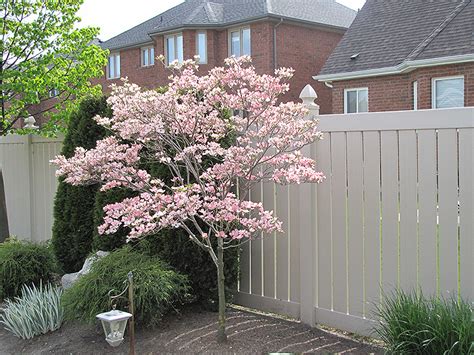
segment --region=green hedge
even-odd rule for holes
[[[95,198],[99,185],[87,186],[72,186],[60,180],[54,204],[54,219],[52,241],[53,248],[58,261],[64,272],[69,273],[80,270],[87,255],[91,253],[94,227],[94,208]],[[86,149],[94,148],[97,141],[105,137],[105,129],[97,124],[93,119],[97,115],[110,116],[111,112],[106,103],[106,97],[100,98],[90,98],[83,101],[76,112],[72,114],[61,154],[67,157],[73,156],[76,147],[82,147]]]
[[[39,285],[41,282],[45,284],[54,281],[57,270],[58,270],[54,255],[50,247],[43,244],[35,244],[28,242],[24,242],[13,239],[10,239],[5,242],[0,244],[0,300],[14,297],[20,295],[22,286],[25,285],[31,286],[31,284]]]
[[[177,305],[185,300],[188,290],[188,284],[187,277],[174,271],[157,257],[148,256],[127,246],[113,252],[107,256],[100,259],[92,266],[91,272],[83,276],[69,289],[64,292],[63,301],[67,319],[75,319],[91,323],[95,322],[97,314],[110,310],[109,298],[108,294],[111,289],[118,293],[124,289],[124,283],[129,272],[133,272],[134,288],[135,316],[139,326],[153,326],[157,325],[162,316],[171,310]],[[118,299],[117,309],[126,310],[128,302],[124,299]]]

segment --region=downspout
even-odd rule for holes
[[[283,22],[283,18],[281,18],[279,22],[279,23],[276,24],[273,29],[273,54],[274,70],[278,69],[277,54],[277,29]]]

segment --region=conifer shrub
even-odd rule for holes
[[[54,252],[60,265],[64,272],[69,273],[80,270],[87,256],[92,250],[94,227],[94,210],[95,198],[99,185],[83,186],[74,186],[67,184],[61,179],[57,191],[54,206],[54,219],[52,241]],[[97,115],[111,117],[111,111],[106,102],[106,97],[97,98],[93,97],[84,100],[76,111],[72,113],[61,155],[71,157],[78,146],[87,149],[94,148],[97,140],[104,138],[106,134],[105,129],[97,124],[93,119]]]
[[[90,272],[82,277],[69,289],[64,292],[63,301],[67,319],[73,319],[94,324],[97,314],[111,310],[109,294],[111,290],[116,294],[121,292],[124,288],[124,283],[129,272],[133,272],[134,290],[135,318],[139,326],[156,326],[164,314],[174,309],[188,298],[188,281],[187,277],[173,270],[164,262],[155,256],[145,255],[130,246],[125,246],[100,259],[94,263]],[[127,310],[127,300],[121,298],[117,300],[117,309]]]
[[[20,294],[23,285],[39,285],[41,282],[45,284],[54,281],[57,270],[57,264],[53,253],[51,249],[48,245],[19,241],[15,239],[9,239],[5,242],[0,244],[0,300],[14,297]]]

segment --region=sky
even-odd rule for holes
[[[121,0],[85,0],[79,12],[79,16],[82,20],[80,27],[92,26],[101,28],[101,32],[99,37],[102,41],[113,37],[118,34],[181,3],[183,0]],[[366,0],[336,0],[339,2],[356,10],[362,7]]]

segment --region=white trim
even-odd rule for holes
[[[177,37],[181,36],[182,37],[183,49],[182,47],[183,55],[183,61],[184,59],[184,40],[183,33],[181,32],[178,32],[164,36],[164,46],[165,62],[166,66],[170,66],[169,65],[172,61],[170,63],[168,56],[168,39],[173,38],[174,41],[175,59],[179,61],[178,54]]]
[[[206,30],[201,30],[196,32],[196,55],[199,55],[199,36],[200,34],[204,34],[205,37],[204,42],[205,56],[205,60],[202,60],[202,58],[199,58],[199,64],[207,64],[208,62],[208,35]]]
[[[454,56],[410,61],[406,61],[396,66],[350,72],[339,73],[313,76],[313,80],[324,81],[337,81],[379,76],[392,75],[400,74],[412,71],[419,68],[443,65],[456,64],[463,63],[474,62],[474,54]]]
[[[154,45],[149,45],[151,46],[146,46],[140,47],[140,61],[141,67],[145,68],[153,66],[155,64]],[[146,66],[144,63],[144,59],[143,52],[147,50],[147,54],[149,62]],[[150,50],[153,50],[153,55],[150,55]]]
[[[238,27],[230,28],[228,30],[228,53],[229,57],[232,56],[232,33],[235,32],[239,32],[240,52],[240,56],[242,56],[243,48],[243,31],[248,29],[249,31],[249,38],[250,42],[249,45],[250,51],[249,55],[251,55],[252,51],[252,44],[251,46],[252,38],[251,30],[250,26],[240,26],[242,27]]]
[[[431,84],[432,97],[432,106],[431,104],[432,109],[437,109],[436,100],[436,82],[446,80],[459,79],[463,79],[463,100],[465,105],[465,76],[463,75],[459,75],[457,76],[433,77],[431,80],[432,84],[432,86]]]
[[[413,110],[416,111],[418,110],[418,81],[413,81]]]
[[[344,89],[344,113],[348,115],[348,106],[347,108],[348,102],[347,97],[347,93],[352,91],[356,91],[357,95],[356,107],[356,111],[358,111],[354,113],[366,113],[366,112],[359,112],[359,101],[358,97],[359,95],[359,91],[367,90],[367,111],[368,113],[369,109],[369,91],[368,87],[359,87],[357,88],[350,88]]]

